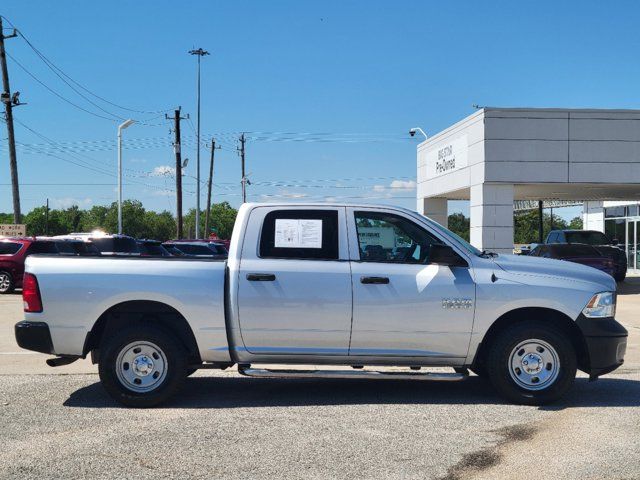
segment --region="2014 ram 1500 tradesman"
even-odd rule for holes
[[[48,364],[62,365],[89,354],[99,365],[100,378],[106,390],[119,401],[129,406],[153,406],[176,393],[185,378],[197,368],[225,368],[237,363],[240,374],[267,377],[352,377],[456,380],[465,378],[469,369],[490,381],[507,400],[527,404],[541,404],[558,399],[570,389],[578,368],[595,378],[622,365],[628,332],[615,320],[616,281],[596,269],[563,261],[482,252],[438,224],[414,212],[386,206],[310,204],[306,205],[244,204],[239,210],[227,261],[175,258],[159,259],[32,256],[27,260],[23,294],[26,319],[15,326],[17,342],[24,348],[56,355]],[[344,365],[344,370],[296,370],[255,368],[260,364]],[[453,367],[452,373],[416,372],[419,367]],[[408,367],[408,371],[358,369],[363,366]]]

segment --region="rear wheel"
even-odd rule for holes
[[[179,389],[187,375],[187,353],[179,342],[165,331],[157,327],[145,325],[134,325],[119,332],[102,346],[99,367],[100,378],[104,387],[113,398],[126,406],[139,407],[149,407],[157,405],[168,399]]]
[[[626,267],[621,271],[619,272],[614,275],[614,280],[615,278],[616,282],[621,282],[625,280],[627,272],[627,268]]]
[[[487,374],[497,391],[512,402],[531,405],[541,405],[557,400],[567,393],[573,384],[577,367],[576,354],[572,344],[562,332],[550,326],[534,322],[522,322],[505,329],[496,336],[489,349],[486,364]]]
[[[0,275],[0,294],[6,294],[11,293],[14,289],[14,284],[13,279],[10,273],[1,270]]]

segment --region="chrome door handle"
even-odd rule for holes
[[[277,279],[276,278],[275,274],[265,274],[251,273],[246,275],[247,280],[250,281],[274,281]]]
[[[360,280],[362,284],[389,284],[390,282],[389,278],[387,277],[361,277],[361,279]]]

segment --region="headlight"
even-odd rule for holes
[[[616,297],[614,292],[601,292],[593,296],[587,304],[582,313],[587,317],[592,318],[615,317],[616,301]]]

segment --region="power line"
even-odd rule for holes
[[[82,84],[75,80],[56,65],[37,48],[33,44],[20,29],[16,29],[18,34],[25,42],[44,63],[71,88],[88,101],[95,105],[94,103],[87,99],[61,77],[61,75],[86,92],[96,98],[108,104],[123,110],[139,113],[150,114],[163,114],[171,109],[159,110],[142,110],[125,107],[109,100],[95,93]],[[6,17],[2,16],[12,27],[16,27]]]
[[[7,53],[7,56],[12,59],[13,62],[32,78],[41,85],[45,88],[51,93],[65,102],[80,110],[93,116],[115,122],[119,119],[111,118],[107,117],[103,115],[95,113],[80,106],[57,92],[42,81],[33,74],[16,59],[11,55]]]

